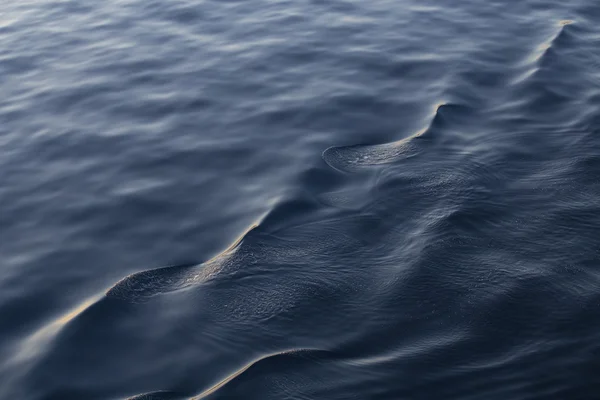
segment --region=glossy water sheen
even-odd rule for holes
[[[0,398],[30,400],[111,399],[455,399],[466,400],[597,399],[600,394],[600,4],[597,0],[398,1],[319,0],[3,0],[0,17]]]

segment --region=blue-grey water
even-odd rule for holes
[[[23,400],[122,399],[467,400],[599,399],[600,386],[600,4],[597,0],[424,0],[102,0],[3,0],[0,13],[0,399]]]

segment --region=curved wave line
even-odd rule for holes
[[[296,349],[294,350],[289,350],[272,353],[263,356],[245,365],[241,368],[237,370],[220,381],[197,395],[188,400],[199,400],[205,398],[218,390],[246,371],[254,365],[269,358],[301,352],[320,351],[316,349]]]
[[[362,167],[386,164],[391,163],[403,157],[409,157],[418,154],[421,150],[412,142],[417,138],[427,136],[439,121],[441,109],[449,105],[448,103],[442,101],[435,104],[432,112],[428,118],[429,122],[422,128],[413,133],[408,136],[395,141],[376,144],[359,144],[344,146],[332,146],[326,149],[322,153],[322,157],[326,164],[333,169],[339,172],[345,173]]]

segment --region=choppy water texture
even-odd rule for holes
[[[7,0],[0,7],[0,399],[158,399],[461,399],[598,399],[600,391],[600,2],[593,0],[416,1],[128,0]]]

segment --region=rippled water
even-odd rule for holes
[[[0,8],[0,277],[0,398],[5,399],[493,399],[596,399],[600,391],[600,3],[594,0],[417,1],[129,0],[7,0]]]

